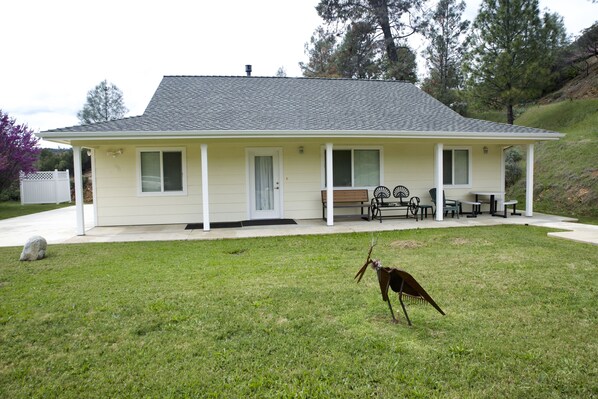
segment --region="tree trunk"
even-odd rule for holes
[[[387,0],[369,0],[369,3],[373,10],[376,16],[376,18],[383,32],[386,52],[389,59],[393,64],[398,62],[397,48],[393,38],[390,24],[388,6]]]
[[[514,123],[514,116],[513,105],[509,103],[508,105],[507,103],[507,123],[513,125]]]

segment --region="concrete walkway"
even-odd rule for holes
[[[328,226],[321,219],[297,220],[297,225],[284,225],[213,229],[207,233],[202,230],[185,230],[185,224],[137,226],[93,227],[93,205],[85,205],[86,236],[75,236],[76,223],[74,206],[46,212],[0,221],[0,246],[23,246],[30,236],[39,235],[45,237],[49,244],[148,241],[183,240],[204,240],[274,236],[325,234],[431,228],[486,226],[505,224],[533,225],[566,231],[547,233],[550,236],[598,245],[598,226],[574,223],[574,219],[537,213],[531,218],[523,216],[510,216],[506,219],[484,215],[474,218],[446,219],[442,222],[436,222],[431,217],[422,221],[399,219],[387,219],[380,223],[376,221],[367,222],[359,220],[351,221],[342,220],[336,222],[334,226]]]
[[[0,220],[0,247],[15,246],[23,246],[31,236],[38,235],[44,237],[49,244],[55,244],[64,243],[76,235],[76,219],[75,206],[71,206],[54,210],[8,219]],[[87,230],[93,228],[93,205],[84,205],[84,217]]]

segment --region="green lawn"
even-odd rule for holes
[[[516,120],[515,124],[561,132],[567,135],[562,139],[557,141],[537,143],[535,153],[534,190],[534,211],[578,218],[583,222],[596,224],[598,217],[598,170],[596,159],[598,148],[598,99],[588,99],[586,100],[564,101],[551,104],[531,107]],[[525,197],[525,172],[522,177],[510,190],[509,196],[523,201]],[[525,161],[521,165],[525,171]]]
[[[489,228],[430,229],[379,233],[373,255],[385,265],[406,268],[423,286],[448,315],[442,316],[429,305],[407,305],[414,327],[392,324],[388,308],[381,299],[374,271],[369,270],[359,285],[352,279],[366,257],[372,235],[359,234],[206,241],[125,243],[50,246],[48,259],[27,264],[18,261],[21,248],[0,248],[0,398],[58,397],[65,398],[97,397],[324,398],[566,398],[598,397],[598,247],[546,237],[547,229],[524,226],[502,226]]]
[[[74,203],[48,204],[33,204],[23,205],[19,202],[13,201],[0,201],[0,220],[21,216],[42,212],[65,207],[74,205]]]

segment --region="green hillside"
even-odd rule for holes
[[[572,100],[530,107],[521,116],[516,119],[515,123],[522,126],[535,127],[560,132],[567,133],[567,137],[564,141],[578,141],[592,138],[596,139],[598,132],[598,99],[588,99],[586,100]]]
[[[585,100],[570,100],[544,105],[529,107],[514,123],[518,125],[540,128],[565,133],[567,137],[555,142],[544,142],[537,145],[535,153],[535,177],[534,207],[536,211],[576,217],[581,220],[598,221],[598,99],[587,99]],[[524,202],[525,194],[525,176],[510,189],[509,195]]]

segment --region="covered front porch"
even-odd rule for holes
[[[374,235],[378,232],[392,230],[398,231],[412,229],[496,226],[507,224],[529,225],[561,230],[547,233],[552,236],[598,245],[598,226],[575,223],[575,219],[538,213],[531,217],[516,216],[505,219],[493,217],[485,214],[474,219],[464,218],[456,219],[449,218],[443,223],[438,223],[431,217],[422,221],[411,219],[389,219],[380,224],[376,221],[369,222],[362,220],[340,221],[333,226],[327,226],[322,219],[296,220],[297,224],[293,225],[264,226],[235,228],[215,228],[208,232],[201,230],[185,230],[186,224],[176,224],[133,226],[94,227],[92,223],[89,224],[85,235],[75,236],[75,206],[10,219],[0,220],[0,246],[21,246],[33,235],[42,235],[50,245],[76,243],[101,243],[116,242],[190,240],[210,240],[281,236],[331,234],[370,233]],[[86,219],[92,221],[94,218],[92,205],[84,205]]]
[[[442,223],[437,223],[431,215],[423,220],[407,219],[385,219],[382,224],[377,221],[353,220],[338,221],[334,226],[329,226],[322,219],[295,220],[297,224],[291,225],[280,225],[233,228],[216,228],[206,231],[200,229],[192,230],[185,230],[186,224],[131,226],[93,227],[87,230],[85,236],[74,236],[64,241],[64,243],[82,243],[156,241],[185,240],[210,240],[286,236],[363,233],[370,233],[374,235],[378,232],[387,231],[396,231],[414,229],[496,226],[509,224],[537,226],[572,231],[548,233],[549,235],[598,244],[598,226],[590,226],[574,223],[575,219],[565,217],[535,213],[532,217],[518,216],[509,217],[505,219],[494,217],[488,214],[483,214],[474,219],[463,217],[458,219],[449,217]]]
[[[471,191],[481,189],[504,193],[504,151],[509,145],[501,143],[476,143],[465,141],[441,143],[432,141],[406,142],[402,140],[336,140],[329,142],[312,138],[290,142],[283,140],[254,140],[232,145],[225,141],[202,142],[198,140],[177,145],[186,149],[187,156],[184,162],[189,188],[181,195],[160,198],[143,196],[131,189],[135,187],[136,154],[141,147],[121,144],[118,156],[109,155],[114,145],[103,143],[99,145],[74,145],[77,234],[83,236],[92,220],[86,219],[82,210],[82,183],[79,156],[81,148],[91,148],[94,172],[98,164],[103,175],[101,181],[94,180],[94,226],[170,224],[201,222],[205,232],[211,231],[211,223],[232,220],[261,219],[251,212],[253,186],[251,168],[255,154],[274,151],[277,166],[275,180],[278,198],[279,214],[267,218],[317,219],[320,212],[320,190],[327,190],[328,198],[334,198],[333,187],[326,181],[335,181],[335,189],[344,189],[336,184],[336,153],[356,151],[375,153],[379,168],[373,182],[357,184],[355,178],[348,187],[361,187],[369,189],[371,198],[373,189],[377,184],[387,185],[391,188],[397,184],[406,184],[411,191],[411,196],[418,196],[424,204],[432,204],[428,189],[437,187],[437,203],[442,203],[442,190],[447,190],[447,197],[460,200],[471,196]],[[446,154],[456,148],[467,155],[467,183],[446,186]],[[533,166],[534,144],[527,142],[527,187],[526,204],[520,204],[528,217],[533,216]],[[332,207],[327,207],[327,227],[334,227],[339,212]],[[186,213],[169,219],[160,216],[182,208]],[[153,148],[172,147],[174,142],[169,141],[164,144],[149,143]],[[147,209],[148,217],[142,218],[131,215],[140,213],[140,209]],[[435,221],[442,221],[444,214],[437,212]],[[96,195],[96,183],[100,184],[101,196]],[[108,207],[113,214],[106,217]],[[103,215],[99,223],[98,215],[101,211]]]

